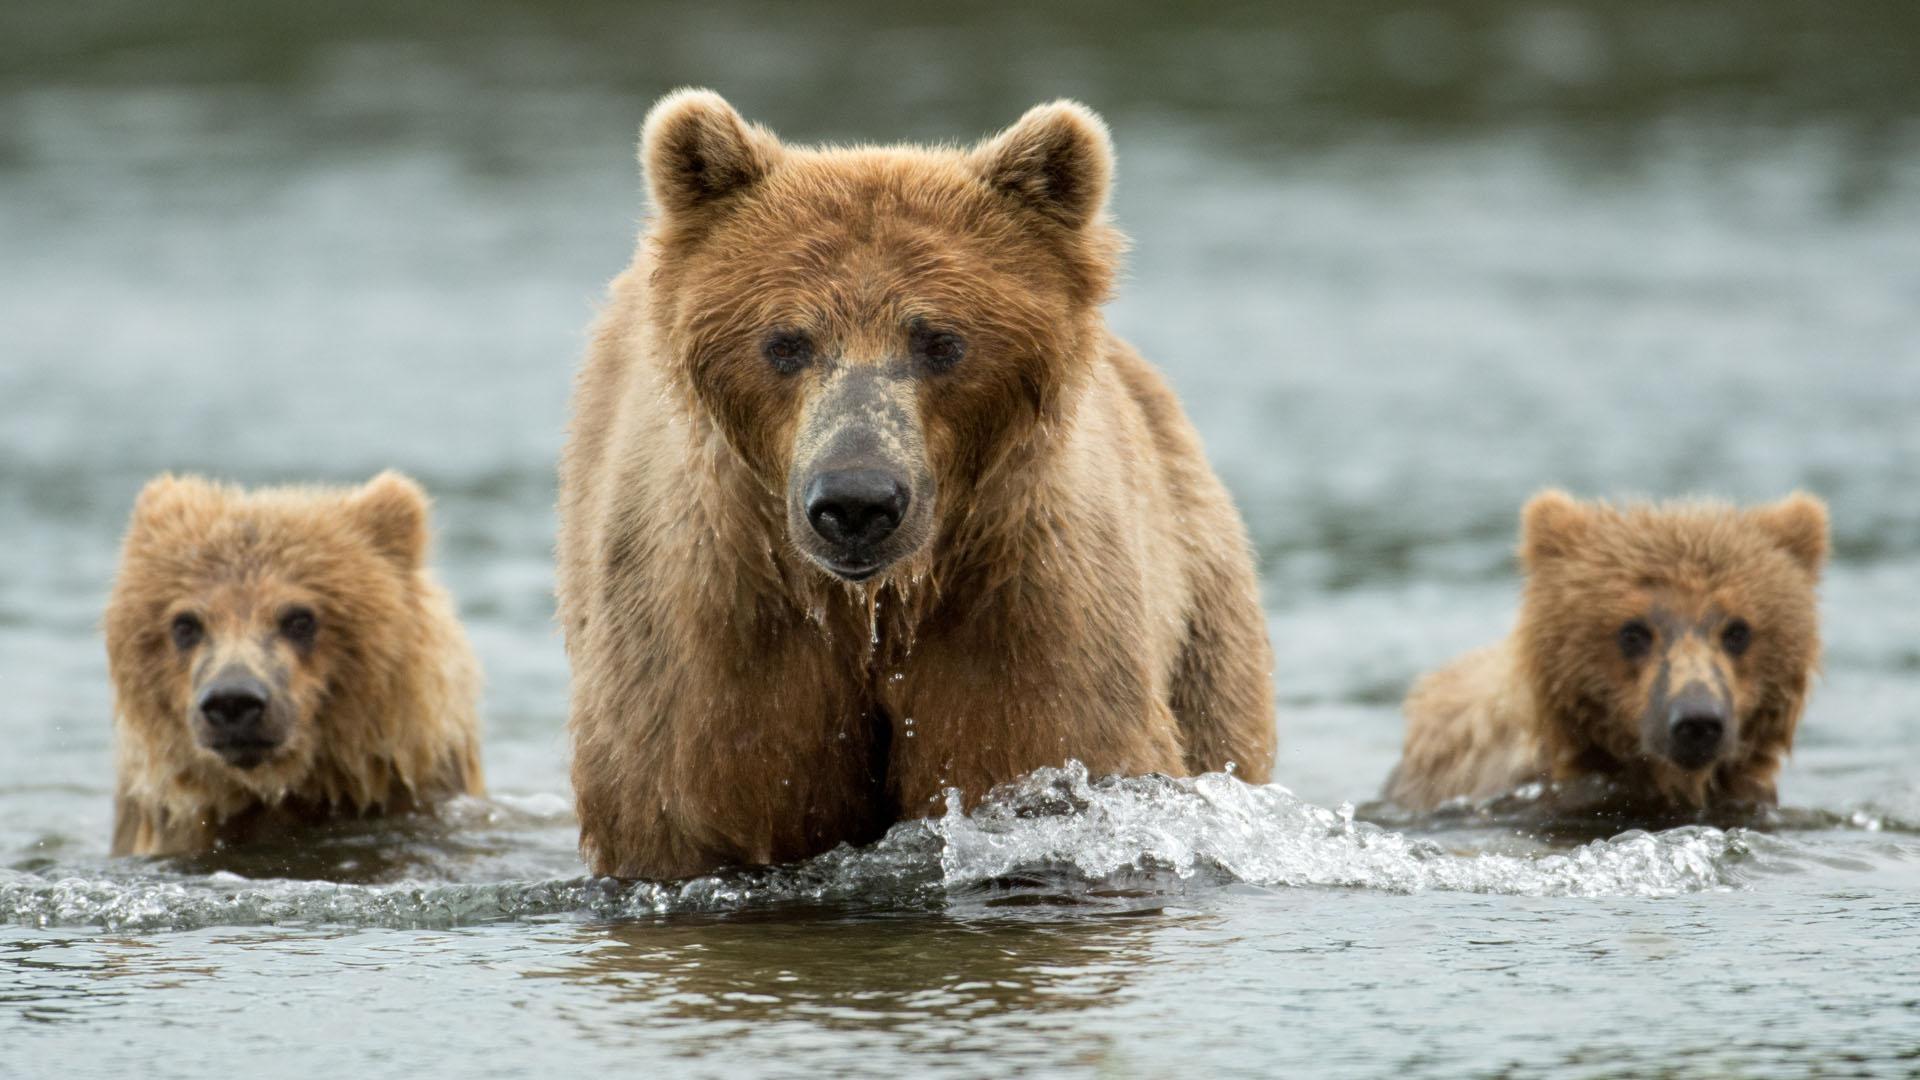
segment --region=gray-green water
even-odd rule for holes
[[[1846,1075],[1920,1070],[1920,27],[1911,3],[1328,3],[1183,11],[1151,5],[461,5],[60,4],[18,0],[0,11],[0,1075],[539,1074],[618,1069],[644,1075]],[[1278,659],[1285,792],[1220,781],[1105,784],[1047,775],[976,814],[901,828],[876,847],[790,868],[669,887],[592,882],[575,856],[565,777],[565,664],[551,621],[552,466],[591,301],[626,258],[639,205],[630,139],[650,99],[681,82],[707,83],[793,139],[972,138],[1061,93],[1104,111],[1122,152],[1116,209],[1137,248],[1112,320],[1171,375],[1257,536]],[[96,623],[131,495],[157,469],[200,469],[247,481],[358,478],[389,464],[412,471],[439,496],[440,558],[489,670],[487,761],[496,796],[426,825],[341,830],[308,849],[166,864],[107,859],[109,695]],[[1401,835],[1346,821],[1338,807],[1372,798],[1398,750],[1397,697],[1416,672],[1505,630],[1517,594],[1509,554],[1518,502],[1548,482],[1590,493],[1773,495],[1804,485],[1832,501],[1837,556],[1823,593],[1829,659],[1782,790],[1787,827],[1767,832],[1693,829],[1555,847],[1494,827]]]

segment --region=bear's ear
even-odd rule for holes
[[[428,539],[428,500],[423,490],[415,481],[395,471],[387,470],[376,476],[349,498],[349,506],[355,520],[380,553],[406,569],[416,568],[424,561]]]
[[[1079,229],[1094,221],[1106,205],[1113,167],[1113,153],[1107,127],[1095,113],[1078,103],[1064,100],[1033,107],[1012,127],[981,145],[973,154],[974,169],[990,187],[1068,228]]]
[[[148,481],[136,497],[131,517],[132,524],[136,527],[151,525],[166,514],[167,508],[175,502],[183,486],[183,480],[170,473],[161,473]]]
[[[780,156],[780,143],[769,131],[747,123],[720,95],[701,89],[682,89],[665,96],[651,109],[643,125],[640,143],[640,161],[654,206],[662,215],[685,214],[700,210],[754,185],[769,172]]]
[[[135,533],[142,533],[181,519],[186,512],[184,508],[197,497],[215,490],[215,485],[197,476],[181,476],[171,473],[161,473],[149,480],[136,498],[130,519],[130,530]]]
[[[1592,511],[1565,492],[1557,489],[1549,489],[1533,495],[1522,511],[1522,535],[1520,554],[1524,563],[1530,567],[1571,554],[1580,547],[1591,521]]]
[[[1828,512],[1824,501],[1803,492],[1796,492],[1781,501],[1749,511],[1750,519],[1811,574],[1818,577],[1829,551],[1830,524]]]

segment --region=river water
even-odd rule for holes
[[[0,12],[0,1076],[192,1075],[257,1067],[296,1074],[981,1075],[1903,1075],[1920,1068],[1920,108],[1920,9],[1897,3],[1306,3],[1194,13],[1152,5],[544,5],[71,5],[21,0]],[[795,140],[973,138],[1053,95],[1081,96],[1110,119],[1121,155],[1115,209],[1136,248],[1111,320],[1173,379],[1256,535],[1278,664],[1282,788],[1228,780],[1090,782],[1070,769],[1034,777],[975,811],[899,827],[878,845],[801,865],[664,886],[592,881],[575,855],[563,729],[566,667],[551,615],[554,472],[569,382],[596,296],[626,259],[639,206],[630,142],[651,98],[685,82],[706,83]],[[441,820],[339,829],[299,847],[162,863],[107,858],[110,698],[97,623],[131,497],[155,470],[203,470],[247,482],[359,479],[391,465],[436,493],[440,564],[488,669],[487,799],[454,805]],[[1519,503],[1545,483],[1591,494],[1774,496],[1804,486],[1832,503],[1836,556],[1821,597],[1829,652],[1772,827],[1550,839],[1471,821],[1388,830],[1363,819],[1399,747],[1398,698],[1417,673],[1506,630],[1518,592],[1510,553]]]

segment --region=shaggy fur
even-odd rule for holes
[[[787,147],[708,92],[680,92],[656,105],[643,130],[641,156],[654,207],[632,267],[616,280],[577,383],[571,432],[561,471],[560,609],[573,668],[571,731],[583,853],[596,873],[659,878],[793,859],[878,836],[893,820],[935,812],[948,786],[972,799],[1031,769],[1079,758],[1096,774],[1185,773],[1234,767],[1247,780],[1265,781],[1274,750],[1270,655],[1244,528],[1173,396],[1153,368],[1107,330],[1100,315],[1123,245],[1104,215],[1112,158],[1104,125],[1078,104],[1043,105],[976,149]],[[807,474],[849,431],[912,492],[911,508],[871,578],[855,585],[835,574],[799,506]],[[769,364],[768,342],[785,333],[809,343],[803,364]],[[965,339],[958,362],[922,349],[931,327]]]
[[[1804,494],[1746,512],[1713,503],[1618,508],[1581,503],[1551,490],[1535,497],[1524,510],[1521,555],[1527,578],[1519,625],[1504,643],[1469,654],[1418,682],[1405,702],[1408,726],[1403,759],[1388,783],[1385,796],[1410,809],[1425,810],[1454,797],[1483,800],[1532,781],[1605,777],[1630,804],[1667,812],[1772,804],[1780,761],[1789,751],[1819,654],[1815,589],[1828,547],[1825,505]],[[1683,681],[1713,690],[1728,705],[1727,737],[1711,761],[1685,768],[1662,749],[1668,715],[1661,708]]]
[[[387,472],[357,490],[273,489],[250,493],[195,478],[159,477],[148,484],[136,503],[104,625],[116,697],[117,789],[113,850],[117,855],[189,853],[336,816],[400,811],[452,795],[483,791],[477,713],[479,670],[449,598],[423,566],[428,539],[427,500],[412,480]],[[259,763],[238,768],[211,748],[199,703],[210,682],[235,671],[257,678],[273,691],[266,722],[283,741]],[[305,627],[287,620],[295,611],[312,617]]]

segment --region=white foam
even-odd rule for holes
[[[952,795],[945,816],[897,825],[883,840],[862,849],[844,848],[796,865],[714,875],[675,883],[626,883],[584,877],[486,883],[348,884],[163,873],[145,863],[105,864],[83,873],[0,871],[0,922],[142,930],[216,925],[331,924],[411,927],[576,917],[614,918],[812,902],[938,905],[954,895],[1010,876],[1039,875],[1067,890],[1129,877],[1170,875],[1184,884],[1214,878],[1266,887],[1309,886],[1373,889],[1404,893],[1450,890],[1532,896],[1657,897],[1736,887],[1732,869],[1752,854],[1742,834],[1695,826],[1658,833],[1635,832],[1539,856],[1460,851],[1353,820],[1349,807],[1336,811],[1303,802],[1278,785],[1254,786],[1225,775],[1091,780],[1079,765],[1044,770],[996,792],[969,814]],[[559,804],[528,799],[521,812],[541,813]]]
[[[1537,896],[1664,896],[1733,886],[1727,868],[1747,852],[1738,835],[1698,826],[1657,833],[1631,832],[1569,851],[1535,857],[1450,851],[1440,845],[1354,821],[1349,807],[1337,812],[1303,802],[1279,785],[1253,786],[1219,773],[1192,779],[1149,777],[1090,782],[1078,764],[1059,770],[1042,770],[966,815],[950,800],[948,814],[933,825],[945,843],[940,858],[948,886],[1011,873],[1022,866],[1069,866],[1091,881],[1129,870],[1164,869],[1183,877],[1208,869],[1245,883],[1267,886],[1336,886],[1410,892],[1434,889]]]

